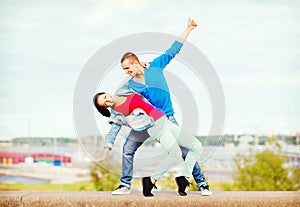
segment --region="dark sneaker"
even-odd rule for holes
[[[202,184],[199,188],[199,189],[201,192],[202,196],[211,196],[212,195],[212,191],[210,189],[209,185]]]
[[[175,178],[178,188],[178,192],[180,196],[185,196],[188,194],[185,191],[186,187],[189,186],[190,183],[189,182],[184,176],[180,176]]]
[[[143,195],[146,197],[153,197],[153,193],[152,195],[151,191],[154,187],[156,189],[158,188],[154,185],[156,184],[153,184],[150,177],[143,177],[142,179]]]
[[[123,185],[120,185],[119,187],[115,189],[112,193],[112,195],[119,195],[130,194],[130,188],[127,187]]]

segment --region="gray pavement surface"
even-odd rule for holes
[[[180,206],[240,206],[246,207],[247,206],[254,206],[287,207],[300,206],[300,191],[284,192],[280,191],[276,192],[244,191],[231,191],[213,192],[213,196],[201,196],[200,192],[194,191],[188,192],[188,196],[182,197],[180,196],[174,191],[165,192],[161,191],[154,191],[154,197],[148,198],[144,197],[140,192],[133,192],[129,195],[111,195],[111,192],[72,192],[64,191],[60,192],[30,191],[0,191],[0,206],[8,206],[37,207],[51,206],[88,207],[99,206],[103,207],[110,206],[114,206],[118,207],[125,206],[162,206],[160,207],[171,206],[175,207]]]

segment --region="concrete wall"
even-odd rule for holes
[[[39,207],[48,206],[59,207],[64,206],[85,207],[102,206],[100,207],[113,206],[119,207],[126,206],[167,206],[175,207],[188,206],[229,206],[227,207],[242,206],[244,207],[249,206],[256,206],[287,207],[300,206],[300,192],[220,192],[216,192],[211,196],[205,197],[200,195],[200,193],[195,191],[191,192],[188,192],[188,196],[184,197],[179,196],[176,192],[168,192],[154,191],[154,197],[148,198],[144,197],[140,192],[133,192],[129,195],[116,195],[112,196],[110,192],[65,192],[67,191],[57,192],[29,191],[0,191],[0,206],[6,206]]]

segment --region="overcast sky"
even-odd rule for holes
[[[224,89],[226,102],[226,124],[223,133],[291,133],[300,131],[300,30],[300,2],[296,1],[204,1],[176,1],[140,1],[136,0],[120,1],[22,1],[0,0],[0,91],[1,95],[0,108],[0,139],[4,140],[22,136],[75,136],[73,121],[73,96],[76,83],[81,70],[94,53],[108,43],[127,35],[143,32],[160,32],[177,35],[183,31],[189,16],[197,20],[198,26],[187,40],[200,49],[213,65],[218,74]],[[199,133],[205,134],[210,125],[204,121]],[[203,101],[203,110],[207,107],[209,101]],[[198,104],[201,109],[201,99]],[[174,71],[178,66],[174,64]]]

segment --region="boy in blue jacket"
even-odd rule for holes
[[[121,65],[126,74],[130,75],[132,78],[127,83],[117,90],[116,95],[120,96],[135,92],[140,94],[144,97],[154,106],[166,114],[169,120],[174,124],[178,125],[178,124],[175,118],[168,85],[163,72],[165,68],[181,49],[184,42],[190,33],[197,25],[196,21],[190,18],[188,20],[187,26],[183,32],[179,37],[164,54],[161,55],[156,58],[146,66],[150,67],[146,69],[144,64],[140,63],[139,59],[134,53],[130,52],[124,54],[121,60]],[[131,185],[131,181],[133,177],[133,165],[134,155],[137,150],[150,135],[145,131],[137,131],[131,130],[123,146],[122,167],[122,174],[120,179],[121,183],[112,193],[113,195],[126,194],[130,194]],[[114,118],[114,114],[112,111],[110,119],[111,128],[106,138],[106,145],[105,143],[103,154],[98,161],[103,161],[108,153],[111,149],[118,133],[121,128],[122,124],[118,123]],[[212,193],[198,162],[197,161],[192,172],[198,188],[203,196],[210,196]],[[188,151],[184,148],[182,148],[182,155],[184,160]]]

